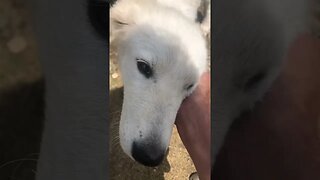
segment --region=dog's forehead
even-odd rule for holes
[[[190,53],[191,49],[182,42],[181,38],[176,34],[174,34],[163,29],[156,29],[150,26],[145,25],[136,28],[135,30],[130,33],[127,40],[124,44],[128,46],[132,54],[139,58],[143,58],[148,61],[151,61],[156,64],[161,64],[172,65],[172,63],[180,63],[180,61],[183,61],[183,64],[188,64],[185,62],[191,61]]]

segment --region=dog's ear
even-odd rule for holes
[[[142,8],[150,5],[154,1],[152,0],[118,0],[110,9],[110,41],[112,42],[113,40],[123,36],[126,31],[144,17],[145,13],[145,11],[149,8]]]
[[[138,7],[135,3],[131,3],[130,0],[129,1],[123,0],[119,0],[111,7],[110,12],[110,40],[111,42],[118,37],[121,37],[126,31],[130,26],[134,25],[135,21],[135,12]]]

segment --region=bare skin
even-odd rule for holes
[[[263,177],[267,179],[279,178],[284,179],[311,179],[320,176],[319,167],[320,169],[320,95],[320,40],[315,38],[308,34],[302,34],[292,45],[289,51],[288,59],[282,72],[265,98],[252,112],[243,117],[238,125],[230,131],[229,136],[226,141],[226,145],[222,150],[221,157],[217,159],[216,169],[218,174],[214,174],[212,178],[223,179],[259,179]],[[208,72],[203,77],[197,90],[183,102],[177,116],[176,124],[181,138],[193,160],[201,180],[210,180],[210,114],[210,76]],[[303,166],[298,166],[297,162],[303,163]]]
[[[181,138],[187,149],[195,165],[200,179],[203,180],[210,180],[210,167],[211,160],[210,156],[211,140],[211,130],[210,101],[210,73],[206,72],[201,78],[199,85],[193,94],[184,101],[181,106],[178,113],[176,121],[177,128]]]

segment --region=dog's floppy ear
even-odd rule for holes
[[[115,39],[122,36],[129,28],[133,26],[140,20],[144,17],[145,12],[147,8],[142,8],[151,4],[153,0],[119,0],[111,7],[110,12],[110,40],[111,42]]]
[[[138,8],[135,4],[130,2],[130,0],[119,0],[111,7],[110,12],[110,40],[111,42],[118,37],[120,37],[125,33],[127,29],[135,23],[135,9]]]

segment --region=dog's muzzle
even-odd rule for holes
[[[134,141],[132,145],[132,151],[131,153],[133,158],[138,162],[146,166],[148,166],[152,167],[157,166],[162,162],[164,158],[166,153],[166,149],[161,146],[160,144],[155,141],[156,142],[145,141],[141,142],[137,141]]]

